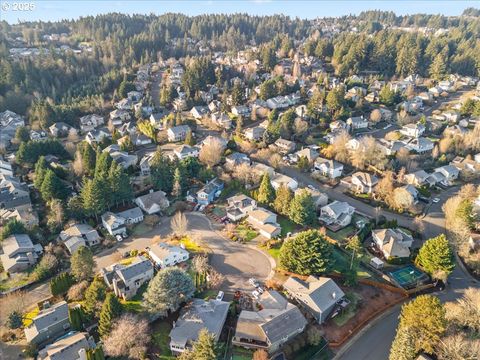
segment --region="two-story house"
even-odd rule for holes
[[[281,226],[277,222],[277,215],[274,213],[266,209],[261,207],[257,207],[257,208],[249,212],[247,220],[249,224],[259,232],[263,236],[269,239],[274,238],[280,235],[281,231]]]
[[[155,244],[148,248],[148,253],[157,268],[161,269],[172,266],[185,261],[189,260],[189,252],[183,248],[179,246],[172,245],[165,243],[162,242]]]
[[[31,324],[24,329],[26,340],[30,343],[36,344],[38,345],[54,339],[65,333],[70,327],[68,305],[66,301],[62,301],[51,306],[48,302],[43,304],[43,308],[32,320]]]
[[[346,202],[335,201],[331,203],[322,207],[320,211],[320,215],[319,220],[323,222],[327,225],[337,226],[342,228],[348,226],[351,222],[355,209]]]
[[[4,271],[10,273],[20,272],[25,270],[36,263],[39,256],[43,251],[41,244],[33,244],[28,234],[13,234],[2,241],[3,254],[0,255],[0,259],[3,266]]]

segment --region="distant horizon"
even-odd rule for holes
[[[398,15],[427,14],[431,15],[458,16],[467,8],[472,7],[480,8],[479,0],[445,1],[393,1],[389,0],[379,1],[351,1],[345,0],[330,1],[312,0],[308,1],[276,0],[235,0],[231,1],[215,0],[186,0],[168,1],[142,0],[138,1],[96,0],[35,0],[25,1],[35,4],[35,9],[31,11],[15,11],[11,10],[12,0],[0,0],[1,5],[8,4],[10,9],[6,11],[0,6],[0,19],[12,25],[22,22],[36,21],[55,22],[66,20],[77,20],[81,17],[102,15],[114,12],[131,15],[135,14],[144,15],[153,14],[158,16],[168,13],[179,13],[189,16],[194,16],[206,14],[228,14],[245,13],[258,16],[279,15],[289,16],[293,18],[312,19],[319,17],[339,17],[351,15],[357,15],[363,11],[379,10],[384,11],[391,11]]]

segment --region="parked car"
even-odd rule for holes
[[[115,237],[118,242],[122,242],[123,241],[123,237],[119,234],[118,233]]]
[[[252,290],[252,295],[255,300],[258,300],[260,293],[258,291],[254,290],[253,292]]]
[[[259,287],[256,288],[257,291],[261,294],[263,294],[264,290],[263,288],[259,286]]]
[[[440,199],[436,197],[432,199],[433,204],[434,203],[438,203],[440,200]]]
[[[256,287],[260,286],[259,282],[254,278],[250,278],[248,281],[250,284],[256,288]]]
[[[219,291],[216,297],[216,300],[220,301],[223,300],[224,294],[224,292],[223,291]]]

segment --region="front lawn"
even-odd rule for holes
[[[244,241],[248,242],[254,239],[258,236],[258,232],[250,228],[248,224],[242,224],[244,223],[237,225],[236,229],[235,227],[235,232],[239,238],[243,239]]]
[[[231,359],[234,360],[252,360],[254,351],[249,349],[241,348],[243,347],[234,346],[232,351],[232,355]]]
[[[32,278],[32,272],[34,268],[33,266],[29,271],[13,274],[8,275],[5,271],[0,274],[0,291],[7,291],[11,289],[26,285],[34,281]]]
[[[132,231],[132,234],[137,237],[145,235],[147,233],[152,230],[153,227],[143,222],[136,225],[135,226]]]
[[[299,229],[300,227],[289,219],[283,216],[279,215],[277,218],[278,223],[281,227],[281,235],[282,237],[286,236],[290,231],[292,233]]]
[[[327,229],[327,236],[331,238],[340,244],[342,244],[346,243],[349,238],[357,232],[356,228],[352,225],[350,225],[346,227],[335,232],[332,231]]]
[[[156,355],[155,359],[164,360],[172,360],[177,358],[172,355],[170,350],[169,343],[170,342],[169,335],[172,327],[167,321],[161,320],[154,324],[152,332],[152,343],[157,351],[155,355]]]

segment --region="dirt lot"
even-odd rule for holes
[[[359,284],[354,288],[350,288],[342,287],[342,289],[347,295],[353,293],[358,300],[356,308],[355,314],[342,325],[340,326],[337,325],[339,319],[331,319],[321,328],[324,330],[325,336],[330,343],[335,343],[342,342],[346,336],[350,335],[360,325],[367,322],[375,313],[393,303],[400,300],[404,295],[368,285]]]

